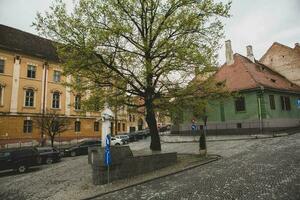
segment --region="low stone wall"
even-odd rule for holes
[[[112,146],[111,151],[112,163],[109,169],[110,172],[109,177],[110,181],[118,180],[149,172],[169,166],[176,163],[177,159],[177,153],[161,153],[146,155],[137,156],[133,156],[131,151],[128,146]],[[89,162],[92,167],[92,171],[93,183],[96,185],[106,184],[108,180],[108,170],[106,166],[105,167],[103,162],[104,152],[104,148],[97,147],[89,148]]]
[[[207,135],[210,136],[215,136],[234,135],[244,135],[263,134],[272,134],[275,132],[285,130],[290,128],[264,128],[261,133],[260,128],[242,128],[240,129],[221,129],[211,130],[207,130]],[[179,131],[173,130],[171,132],[172,135],[181,135],[198,136],[204,131],[202,130],[198,130],[194,131],[190,130],[183,130]]]

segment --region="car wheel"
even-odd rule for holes
[[[121,145],[118,143],[114,144],[117,145]]]
[[[52,164],[53,163],[53,159],[51,158],[47,158],[46,160],[46,164]]]
[[[19,167],[18,165],[17,171],[20,173],[24,173],[27,169],[28,168],[24,165],[20,165]]]
[[[71,154],[72,157],[75,157],[76,156],[76,152],[74,151],[72,151]]]

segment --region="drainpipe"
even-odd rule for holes
[[[46,97],[46,93],[47,77],[48,64],[49,63],[45,62],[43,68],[44,66],[44,79],[43,83],[44,81],[43,89],[44,93],[43,91],[43,97],[42,112],[42,123],[41,138],[41,146],[44,146],[44,134],[45,136],[44,129],[44,123],[45,113]]]
[[[260,134],[264,133],[263,132],[263,123],[262,110],[262,106],[261,104],[264,92],[264,88],[262,85],[260,88],[260,92],[258,101],[259,111],[259,118]]]

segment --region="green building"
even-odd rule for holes
[[[300,126],[300,86],[294,84],[278,73],[254,59],[251,46],[247,46],[247,57],[237,54],[232,53],[230,41],[226,41],[226,62],[218,71],[214,76],[217,81],[225,81],[227,89],[233,92],[236,92],[240,95],[224,100],[217,100],[208,104],[207,111],[207,127],[208,133],[222,134],[249,133],[264,133],[280,129]],[[190,133],[192,128],[192,124],[195,124],[198,130],[203,128],[203,119],[195,119],[190,113],[192,112],[186,112],[184,115],[184,122],[177,127],[180,133]]]

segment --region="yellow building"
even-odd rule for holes
[[[44,112],[48,112],[55,111],[60,114],[68,117],[72,120],[68,130],[61,134],[61,140],[88,137],[101,137],[101,123],[100,112],[84,113],[80,110],[80,104],[81,96],[61,83],[70,81],[73,77],[64,77],[62,73],[55,49],[52,44],[51,41],[10,27],[0,25],[0,139],[0,143],[21,141],[34,139],[39,140],[41,136],[41,130],[37,128],[34,123],[36,118],[41,117]]]

